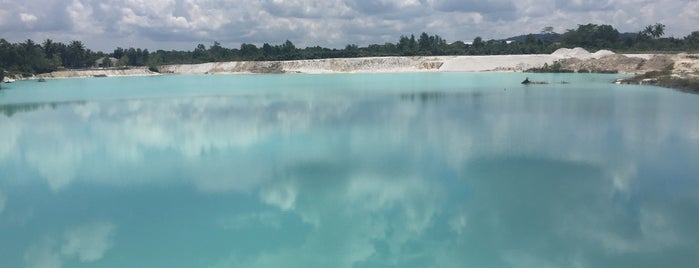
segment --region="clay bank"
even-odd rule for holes
[[[395,57],[338,58],[328,59],[279,61],[255,61],[217,62],[197,64],[163,65],[157,67],[158,72],[154,72],[145,67],[88,69],[84,70],[65,70],[36,75],[27,79],[53,78],[100,77],[175,74],[238,74],[261,73],[307,73],[311,74],[334,73],[386,73],[409,72],[522,72],[532,69],[558,64],[561,68],[574,72],[612,72],[634,74],[643,74],[648,72],[666,70],[670,68],[673,75],[685,77],[699,77],[699,55],[682,53],[678,54],[617,54],[611,51],[603,50],[591,53],[581,48],[562,48],[550,54],[475,56],[429,56]],[[14,78],[6,77],[6,80]]]

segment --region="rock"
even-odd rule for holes
[[[645,78],[647,79],[642,79],[640,82],[641,85],[652,85],[657,83],[658,81],[657,79],[653,78]]]
[[[642,66],[645,70],[649,71],[658,70],[662,70],[668,67],[669,66],[674,64],[674,62],[671,58],[670,56],[664,55],[655,55],[645,62],[646,63]]]

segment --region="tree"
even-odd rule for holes
[[[295,51],[296,49],[295,45],[289,40],[286,40],[284,44],[281,47],[281,52],[285,54],[291,53]]]
[[[359,49],[357,45],[355,44],[347,44],[345,48],[345,52],[343,56],[348,57],[358,57],[359,55]]]
[[[398,43],[397,47],[400,52],[401,55],[406,56],[411,56],[415,55],[418,49],[418,44],[416,40],[415,39],[414,34],[409,37],[405,36],[401,36]]]
[[[447,49],[447,45],[445,40],[438,35],[431,36],[424,32],[420,36],[417,42],[418,49],[417,50],[419,54],[424,55],[439,55],[443,54]],[[410,40],[407,41],[410,42]]]
[[[20,44],[21,49],[20,50],[22,57],[22,61],[20,65],[20,70],[24,72],[31,73],[41,73],[48,72],[52,71],[50,64],[45,55],[40,45],[36,44],[31,39],[27,39],[24,43]]]
[[[43,46],[43,51],[46,57],[49,58],[53,58],[55,54],[57,54],[59,53],[58,48],[59,50],[59,46],[50,39],[46,39],[43,43],[42,48]]]
[[[254,44],[250,44],[242,43],[240,49],[240,56],[245,60],[256,60],[259,56],[259,50]]]
[[[654,36],[655,38],[659,38],[663,36],[664,34],[665,25],[660,23],[656,23],[653,28],[654,28]]]
[[[210,45],[209,52],[209,53],[212,59],[217,62],[226,60],[226,49],[222,47],[220,43],[216,41],[215,41],[211,47]]]
[[[14,45],[8,42],[4,39],[0,39],[0,60],[0,68],[6,69],[10,71],[15,68],[18,62],[20,62],[20,54]]]
[[[472,44],[474,48],[480,48],[484,46],[484,43],[481,37],[479,36],[475,37]]]
[[[297,59],[298,55],[298,54],[297,50],[295,46],[290,40],[286,40],[286,42],[282,45],[280,49],[282,58],[280,59],[285,60],[290,60]]]
[[[657,39],[664,35],[665,24],[657,23],[654,25],[649,25],[644,28],[645,29],[638,34],[645,38],[643,39]]]
[[[699,31],[694,31],[689,35],[684,38],[685,46],[689,49],[699,49]]]
[[[569,29],[563,34],[562,39],[563,43],[570,46],[579,46],[589,48],[615,47],[619,40],[620,33],[610,25],[598,25],[589,23],[591,24],[579,25],[577,29]]]
[[[123,55],[119,60],[118,59],[117,66],[122,67],[128,66],[129,64],[130,59],[129,58],[127,55]]]
[[[423,53],[432,49],[432,45],[430,41],[430,36],[426,33],[424,32],[423,31],[418,40],[418,50]]]
[[[401,55],[405,55],[409,54],[409,38],[406,36],[404,36],[402,35],[399,40],[398,45],[397,43],[397,48]]]
[[[81,68],[87,65],[88,56],[84,46],[81,41],[71,41],[71,43],[67,46],[65,54],[63,57],[63,63],[65,67],[72,68]]]
[[[417,50],[417,43],[414,35],[411,34],[411,36],[409,40],[408,47],[411,52],[412,55],[414,55]]]
[[[549,34],[553,34],[554,27],[550,26],[545,26],[547,27],[542,28],[541,33],[542,34],[548,35]]]
[[[272,59],[278,55],[278,47],[273,47],[269,44],[268,43],[264,43],[262,49],[262,57],[266,60],[270,60]]]
[[[192,54],[193,59],[196,61],[201,62],[205,62],[209,61],[210,58],[208,54],[209,54],[206,48],[203,44],[198,44],[196,48],[194,50]]]
[[[528,34],[527,36],[526,34],[525,40],[525,44],[531,45],[532,44],[536,43],[536,39],[533,34]]]
[[[121,47],[117,47],[113,52],[112,55],[114,58],[121,59],[125,54],[125,50],[122,48]]]
[[[141,52],[141,62],[140,60],[141,66],[145,66],[149,61],[149,57],[150,53],[149,53],[148,49],[143,49]]]
[[[102,67],[108,68],[109,67],[113,67],[112,64],[112,62],[109,56],[105,56],[107,57],[103,57],[102,62]]]

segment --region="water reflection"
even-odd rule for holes
[[[331,95],[206,97],[89,102],[18,109],[0,116],[0,233],[2,248],[13,248],[0,256],[10,267],[70,267],[99,262],[101,267],[120,267],[138,264],[174,267],[451,267],[474,266],[497,267],[657,267],[667,263],[686,268],[697,262],[699,213],[698,177],[699,147],[699,113],[675,94],[619,96],[554,91],[561,99],[548,94],[497,90],[453,94],[428,92],[396,96],[374,95],[361,96]]]

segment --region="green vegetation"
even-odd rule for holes
[[[148,69],[149,71],[159,73],[159,68],[156,66],[150,65],[152,66],[148,66]]]
[[[589,24],[585,25],[579,25],[578,29],[574,30],[568,30],[562,37],[562,43],[567,45],[576,46],[587,48],[599,49],[604,48],[620,47],[619,41],[620,39],[620,33],[610,25],[602,25]]]
[[[572,73],[575,71],[574,70],[563,68],[561,63],[557,61],[550,65],[549,66],[546,62],[541,68],[533,68],[526,70],[526,72],[539,73]]]
[[[658,78],[656,85],[663,87],[672,88],[688,92],[699,93],[699,79],[695,78],[684,78],[668,76],[664,76]]]
[[[658,23],[647,27],[637,33],[620,33],[610,25],[599,25],[593,24],[579,25],[577,29],[570,29],[562,34],[554,33],[552,27],[545,27],[540,33],[517,36],[506,40],[484,40],[478,36],[470,43],[459,41],[450,43],[439,36],[423,33],[417,38],[413,35],[400,37],[397,43],[372,44],[365,47],[350,43],[342,49],[331,49],[318,46],[298,48],[289,40],[279,45],[264,44],[260,47],[253,44],[242,43],[239,48],[227,48],[216,42],[207,48],[204,44],[197,45],[192,51],[158,50],[154,52],[138,48],[118,48],[110,53],[96,52],[86,48],[81,41],[75,41],[65,44],[47,39],[40,45],[31,40],[14,44],[0,38],[0,68],[7,70],[11,74],[29,75],[54,71],[62,69],[87,68],[101,66],[111,68],[122,68],[126,66],[147,66],[152,70],[163,64],[184,64],[229,61],[271,61],[309,59],[387,56],[473,55],[534,54],[548,54],[562,47],[582,47],[589,50],[595,50],[604,48],[624,52],[653,51],[699,51],[699,30],[683,38],[663,38],[666,26]],[[114,67],[108,59],[99,61],[102,57],[113,57],[118,59]],[[546,67],[548,71],[558,72],[563,70],[554,65]]]
[[[650,84],[668,88],[672,88],[687,92],[699,93],[699,78],[693,77],[678,77],[672,75],[673,65],[669,65],[660,71],[652,71],[629,78],[619,80],[619,82],[626,84]]]

